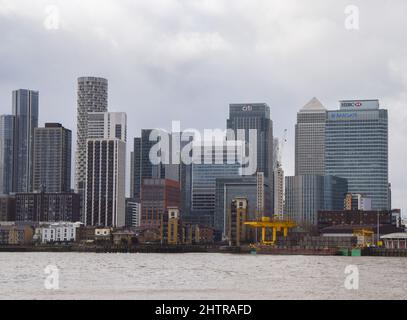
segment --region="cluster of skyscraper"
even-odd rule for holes
[[[226,128],[234,131],[243,130],[245,141],[249,141],[250,131],[256,130],[256,156],[257,168],[252,176],[241,176],[240,165],[226,160],[228,153],[236,153],[236,149],[230,150],[225,137],[225,145],[209,148],[209,158],[224,159],[220,162],[199,161],[188,164],[176,162],[168,164],[153,164],[150,158],[150,151],[157,141],[151,141],[151,129],[142,129],[140,137],[135,138],[131,154],[130,197],[125,200],[127,123],[126,113],[108,113],[108,80],[100,78],[84,77],[78,79],[77,106],[77,136],[75,166],[75,192],[71,191],[71,131],[56,123],[47,123],[44,128],[38,128],[39,96],[38,92],[26,90],[13,91],[12,114],[0,116],[0,194],[44,193],[51,194],[75,193],[80,200],[80,214],[71,217],[79,216],[85,225],[120,227],[124,226],[145,227],[159,227],[162,216],[168,207],[179,207],[183,221],[211,226],[220,234],[226,235],[227,214],[233,199],[244,198],[248,200],[248,220],[255,220],[262,216],[285,215],[303,225],[312,225],[316,223],[318,210],[342,210],[346,193],[361,194],[370,199],[374,210],[387,210],[391,208],[388,175],[388,127],[387,110],[380,109],[378,100],[340,101],[340,110],[328,112],[315,97],[298,113],[295,141],[295,176],[284,178],[280,154],[285,138],[280,141],[273,137],[273,123],[270,116],[270,107],[263,103],[231,104],[229,118],[226,123]],[[243,153],[247,153],[247,145],[243,144]],[[178,141],[182,147],[188,142]]]
[[[295,176],[286,178],[286,213],[293,219],[302,224],[311,225],[316,224],[318,210],[343,210],[345,193],[360,194],[372,200],[371,210],[391,210],[391,201],[388,174],[388,119],[387,110],[381,109],[378,100],[360,100],[340,101],[340,110],[334,111],[329,111],[314,97],[309,103],[302,108],[298,114],[296,127],[295,156]]]
[[[125,226],[125,172],[127,121],[125,113],[108,113],[108,83],[106,79],[90,77],[78,78],[77,117],[78,123],[76,156],[75,193],[71,188],[71,161],[72,139],[71,131],[56,123],[47,123],[44,128],[38,128],[39,92],[19,89],[13,93],[13,114],[0,116],[0,195],[13,195],[13,204],[15,208],[14,219],[18,221],[42,222],[69,217],[73,220],[80,219],[87,225]]]
[[[230,113],[226,128],[236,133],[239,129],[245,134],[244,141],[249,141],[250,130],[255,130],[256,136],[256,169],[252,176],[241,176],[241,163],[227,161],[232,154],[233,159],[238,151],[235,145],[228,145],[226,138],[219,146],[211,141],[203,141],[199,144],[193,146],[192,153],[200,158],[190,164],[182,163],[178,164],[152,165],[149,156],[152,147],[157,141],[150,141],[151,130],[142,130],[141,136],[134,139],[134,149],[131,155],[131,198],[128,203],[141,203],[139,225],[143,227],[159,225],[160,217],[168,205],[168,200],[172,200],[170,205],[180,207],[183,221],[213,227],[220,233],[225,233],[225,220],[230,201],[236,196],[247,196],[252,203],[250,214],[252,219],[256,219],[260,211],[271,214],[273,206],[273,126],[270,117],[270,107],[266,104],[231,104]],[[149,191],[155,186],[154,197]],[[181,147],[187,143],[180,141]],[[174,197],[174,193],[179,192],[179,196]]]

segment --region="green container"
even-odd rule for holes
[[[353,250],[352,248],[352,253],[351,255],[356,257],[360,257],[362,256],[362,252],[360,248],[354,248]]]
[[[342,256],[349,256],[349,252],[348,248],[342,248],[341,247],[340,252]]]

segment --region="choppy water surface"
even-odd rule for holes
[[[284,256],[267,256],[216,254],[106,254],[54,253],[0,253],[0,299],[407,299],[407,258]],[[47,276],[44,271],[48,264],[59,267],[59,290],[45,290],[44,282]],[[345,268],[349,265],[357,265],[359,270],[359,290],[345,290]]]

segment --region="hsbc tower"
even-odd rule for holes
[[[379,100],[345,100],[340,102],[340,109],[336,111],[328,111],[327,117],[325,139],[325,167],[326,175],[332,175],[348,179],[349,192],[363,194],[372,199],[372,210],[389,210],[389,183],[388,164],[389,160],[388,147],[388,111],[380,107]]]

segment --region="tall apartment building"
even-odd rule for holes
[[[86,168],[87,172],[87,176],[85,182],[85,201],[84,205],[85,209],[84,221],[85,225],[112,227],[121,227],[126,225],[125,179],[126,153],[127,129],[127,117],[126,113],[118,112],[93,112],[87,114],[87,141],[88,149],[86,154],[87,164]]]
[[[169,207],[180,207],[180,187],[179,182],[166,179],[144,179],[141,192],[141,227],[154,228],[160,228],[162,215],[164,214]]]
[[[13,158],[14,124],[14,115],[1,115],[0,118],[0,195],[6,195],[12,192],[13,184]]]
[[[113,227],[121,227],[125,226],[125,179],[126,157],[126,144],[123,140],[117,139],[91,139],[87,141],[87,152],[86,157],[87,161],[87,165],[86,169],[87,175],[85,183],[86,188],[85,193],[85,207],[84,224],[90,226]]]
[[[279,215],[277,216],[282,217],[284,213],[284,192],[285,192],[284,188],[285,176],[283,168],[279,166],[275,169],[274,174],[274,181],[273,185],[274,189],[274,212],[273,210],[274,215]]]
[[[13,137],[14,141],[13,148],[13,192],[31,192],[33,187],[33,159],[34,137],[34,130],[38,125],[39,101],[39,93],[36,91],[21,89],[12,92],[12,107],[14,119],[14,132]]]
[[[371,199],[373,210],[390,210],[389,206],[388,149],[388,111],[380,108],[379,100],[347,100],[340,102],[340,111],[328,111],[326,127],[325,150],[325,166],[327,175],[333,175],[347,179],[350,193],[362,194]]]
[[[34,149],[33,184],[33,190],[36,192],[44,191],[50,193],[71,192],[71,161],[72,135],[71,131],[65,128],[61,124],[55,123],[46,123],[44,128],[35,128],[34,133]]]
[[[86,169],[87,162],[86,158],[88,131],[89,113],[96,112],[108,112],[108,82],[105,78],[87,77],[82,77],[78,79],[77,96],[77,137],[76,154],[75,189],[78,192],[83,196],[84,195],[86,176],[87,176]]]
[[[327,111],[317,98],[313,98],[310,102],[303,107],[297,115],[297,123],[295,129],[295,176],[306,175],[325,175],[325,130],[327,114]]]
[[[274,138],[273,141],[273,170],[274,172],[277,168],[279,163],[278,163],[281,158],[280,141],[280,139],[278,138]]]
[[[88,114],[88,129],[87,139],[119,139],[127,143],[127,117],[126,113],[122,112],[94,112]]]
[[[273,153],[273,185],[274,191],[273,189],[274,203],[273,214],[282,217],[284,213],[284,191],[285,193],[284,186],[285,177],[284,170],[282,164],[282,153],[286,140],[285,136],[281,142],[278,138],[274,138]]]

